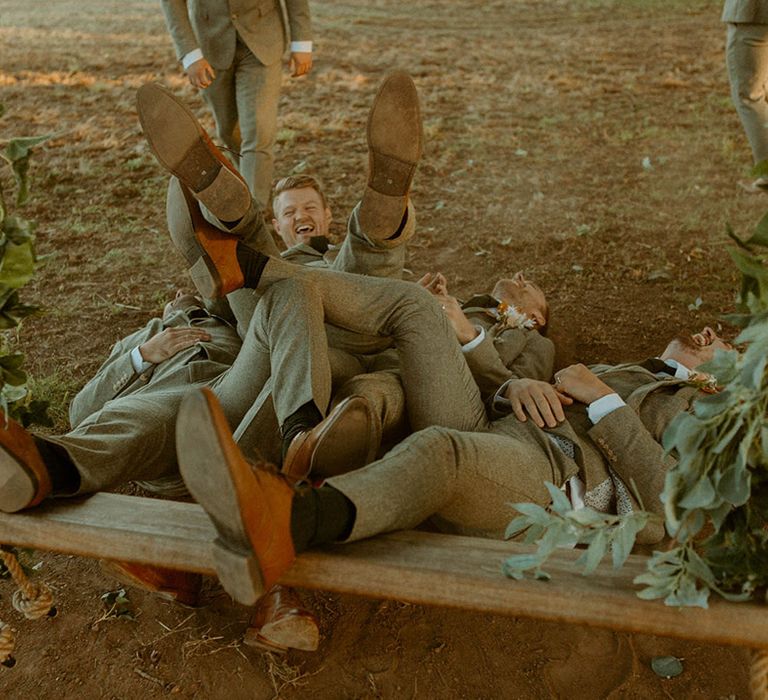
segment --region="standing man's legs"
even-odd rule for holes
[[[726,61],[731,87],[731,96],[742,123],[751,147],[755,164],[768,158],[768,25],[752,24],[727,24]]]
[[[214,115],[218,138],[235,153],[230,154],[247,183],[252,194],[261,209],[266,207],[270,192],[274,166],[273,152],[276,132],[277,113],[282,74],[280,62],[267,66],[261,63],[239,39],[233,64],[225,70],[219,70],[213,83],[202,92]]]
[[[282,69],[279,61],[269,66],[264,65],[248,50],[246,55],[237,63],[235,73],[235,89],[241,139],[239,168],[261,210],[267,207],[271,190],[274,167],[274,150],[277,127],[277,115],[282,76]]]

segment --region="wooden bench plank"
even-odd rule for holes
[[[708,610],[671,608],[658,601],[642,601],[636,597],[632,577],[645,570],[645,557],[631,556],[624,568],[616,572],[607,562],[593,576],[585,577],[576,572],[572,564],[581,552],[569,550],[557,551],[545,568],[554,578],[548,582],[530,580],[514,581],[501,575],[501,564],[507,556],[531,549],[518,543],[418,532],[398,532],[351,544],[329,547],[302,554],[283,580],[287,585],[494,613],[528,617],[711,642],[768,648],[768,606],[753,603],[733,604],[714,598]],[[111,494],[97,494],[87,499],[61,500],[27,512],[11,515],[0,513],[0,539],[2,543],[80,555],[136,561],[214,575],[209,548],[216,531],[199,505]]]

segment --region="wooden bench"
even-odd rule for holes
[[[327,590],[372,597],[602,627],[615,630],[667,636],[768,650],[768,605],[757,603],[730,603],[713,595],[708,609],[671,608],[658,601],[643,601],[637,597],[633,578],[645,570],[645,557],[632,555],[622,569],[616,571],[605,561],[591,577],[582,576],[573,565],[580,551],[559,550],[544,567],[552,576],[552,581],[514,581],[501,574],[502,562],[511,554],[529,551],[531,547],[517,543],[404,530],[351,544],[332,546],[301,554],[281,582],[296,587]],[[82,499],[62,499],[16,515],[0,514],[0,543],[86,556],[131,561],[215,575],[209,548],[216,532],[202,508],[194,504],[102,493]]]

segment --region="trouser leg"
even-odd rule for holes
[[[264,290],[281,279],[293,278],[306,280],[321,300],[326,322],[347,330],[366,335],[392,338],[399,355],[411,426],[415,431],[435,424],[462,430],[485,429],[488,423],[478,388],[465,361],[455,335],[437,301],[424,289],[413,283],[301,267],[276,259],[270,259],[261,277],[260,286]]]
[[[177,472],[175,433],[176,417],[181,400],[190,387],[182,386],[177,389],[164,391],[161,395],[130,395],[107,402],[102,409],[90,415],[73,430],[63,436],[45,436],[45,439],[62,446],[69,455],[80,476],[80,487],[76,495],[108,489],[130,481],[140,480],[147,481],[164,478]]]
[[[280,61],[268,66],[263,65],[247,48],[245,53],[240,57],[235,69],[236,96],[241,138],[240,153],[240,171],[248,184],[254,198],[262,210],[268,206],[274,168],[274,149],[277,125],[277,115],[282,75],[282,70]]]
[[[308,402],[314,402],[320,413],[324,414],[330,401],[331,379],[321,300],[304,280],[289,278],[271,286],[260,299],[241,349],[233,365],[213,383],[212,388],[219,398],[230,425],[238,425],[259,396],[270,377],[276,390],[273,401],[278,422],[281,426],[286,418]]]
[[[521,502],[548,503],[550,499],[544,483],[547,479],[559,486],[559,476],[553,469],[545,452],[535,443],[491,433],[471,433],[436,427],[432,427],[411,435],[382,458],[357,471],[329,479],[326,483],[344,494],[355,506],[356,514],[350,540],[362,539],[382,532],[412,528],[431,517],[441,530],[461,534],[500,537],[515,514],[510,503]]]
[[[415,207],[409,202],[402,228],[394,237],[379,239],[368,236],[360,223],[360,203],[355,207],[348,221],[347,235],[333,264],[333,269],[348,272],[364,274],[379,277],[401,278],[405,264],[406,249],[405,245],[415,233],[416,224]]]
[[[727,30],[726,53],[726,62],[731,88],[731,96],[750,144],[755,163],[768,159],[768,25],[748,24],[729,24]]]

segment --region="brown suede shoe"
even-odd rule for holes
[[[20,425],[0,412],[0,511],[11,513],[38,505],[42,500],[51,494],[52,486],[49,472],[30,434]]]
[[[220,230],[205,220],[198,204],[189,189],[182,184],[179,179],[172,177],[169,183],[167,202],[168,225],[171,238],[175,246],[184,257],[195,286],[204,297],[210,299],[221,297],[243,286],[244,278],[237,259],[237,248],[238,238]]]
[[[252,605],[272,586],[293,563],[295,555],[290,529],[291,508],[294,491],[283,476],[270,470],[268,465],[251,465],[243,456],[233,439],[225,416],[210,388],[189,391],[182,404],[178,416],[176,433],[177,453],[180,470],[189,491],[206,511],[216,527],[218,536],[213,545],[214,564],[223,587],[238,603]]]
[[[243,642],[247,645],[272,651],[282,652],[292,649],[315,651],[319,643],[319,630],[316,618],[304,605],[297,592],[291,588],[275,585],[258,602],[250,621],[250,625],[245,633]]]
[[[144,133],[150,147],[160,163],[173,174],[220,220],[230,222],[238,220],[247,213],[251,204],[251,196],[247,184],[235,168],[211,141],[204,129],[190,110],[173,94],[157,83],[147,83],[137,90],[137,110]]]
[[[139,588],[155,594],[161,597],[189,607],[197,607],[199,603],[199,597],[202,580],[202,576],[198,574],[129,562],[110,560],[101,560],[101,568],[104,573],[115,578],[126,585]]]
[[[359,218],[362,231],[371,238],[381,240],[392,237],[400,228],[406,209],[411,182],[423,148],[422,124],[418,96],[413,80],[404,71],[395,71],[386,77],[380,87],[370,110],[367,128],[367,137],[369,153],[369,172],[367,185],[361,203]]]
[[[298,482],[307,479],[310,474],[314,477],[327,478],[358,469],[373,461],[380,445],[381,429],[377,426],[379,419],[374,413],[367,399],[361,396],[350,396],[343,400],[329,413],[327,417],[311,430],[300,433],[293,439],[283,460],[282,471],[291,481]]]

